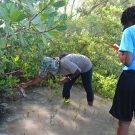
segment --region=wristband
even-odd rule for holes
[[[72,79],[68,76],[67,78],[71,81]]]

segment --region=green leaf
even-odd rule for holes
[[[35,17],[32,21],[33,24],[37,24],[42,23],[42,22],[39,16]]]
[[[10,26],[7,26],[2,29],[7,33],[9,33],[11,30]]]
[[[25,19],[26,17],[26,15],[24,14],[19,15],[14,21],[17,22],[19,22]]]
[[[27,114],[29,114],[31,111],[32,110],[27,110]]]
[[[14,21],[20,16],[20,12],[16,10],[14,10],[13,12],[12,10],[11,16],[11,20]]]
[[[3,28],[0,28],[0,32],[3,32]]]
[[[44,13],[42,14],[41,15],[41,19],[46,21],[46,19],[48,19],[49,14]]]
[[[47,32],[45,34],[49,39],[50,37],[50,39],[54,37]]]
[[[3,56],[3,52],[2,49],[0,49],[0,57],[2,57]],[[0,63],[1,64],[1,63]],[[0,65],[1,66],[1,65]]]
[[[61,15],[59,21],[60,19],[60,23],[66,20],[67,19],[67,15],[65,14],[63,14]]]
[[[12,35],[16,40],[16,36],[13,30],[13,28],[12,30],[10,26],[6,26],[3,30],[8,34],[12,34]]]
[[[10,79],[13,78],[12,74],[10,74],[9,77]]]
[[[55,37],[59,36],[59,32],[55,31],[51,31],[47,33],[49,33],[49,34]]]
[[[49,14],[55,11],[54,10],[52,7],[47,7],[44,11],[44,13]]]
[[[6,16],[6,10],[2,7],[0,5],[0,18],[4,18],[5,20]]]
[[[10,28],[10,34],[12,34],[12,35],[16,41],[17,37],[13,29]]]
[[[3,85],[5,82],[5,80],[1,80],[0,83],[0,85]]]
[[[47,28],[51,28],[53,23],[53,19],[54,21],[53,17],[50,17],[46,25]]]
[[[45,36],[42,34],[42,39],[44,44],[46,45],[47,43]]]
[[[58,8],[62,7],[66,5],[66,1],[59,1],[57,2],[56,2],[52,5],[57,8]]]
[[[67,29],[67,25],[63,25],[65,26],[60,26],[56,28],[57,31],[61,31],[61,32],[66,30]]]
[[[17,5],[13,3],[9,3],[8,5],[10,13],[10,16],[14,10],[18,10],[18,9]]]
[[[39,11],[43,10],[42,9],[42,5],[44,5],[40,2],[38,5]]]
[[[69,104],[71,102],[70,99],[66,99],[64,97],[62,103],[65,104]]]
[[[58,96],[59,94],[60,93],[56,90],[53,92],[55,96]]]
[[[25,41],[22,33],[19,33],[18,36],[22,46],[26,46],[25,43]]]
[[[43,32],[43,29],[39,28],[40,27],[35,27],[38,31],[39,32]]]
[[[3,48],[5,48],[7,41],[7,39],[6,38],[2,38],[1,40],[0,38],[0,46],[1,50]]]
[[[0,24],[1,26],[4,22],[0,20]]]
[[[22,24],[27,28],[29,28],[30,25],[28,20],[24,19],[26,20],[22,20]]]
[[[10,26],[8,26],[3,29],[7,34],[12,34],[12,35],[16,41],[16,36],[13,29],[12,30]]]
[[[50,0],[50,5],[52,5],[55,1],[56,0]],[[44,0],[44,3],[46,3],[46,0]],[[45,4],[44,6],[46,6]]]
[[[58,15],[58,12],[52,12],[49,16],[49,17],[53,17]]]
[[[15,62],[19,60],[19,56],[16,56],[14,59]]]
[[[36,14],[36,11],[33,6],[31,1],[30,0],[26,0],[26,5],[27,3],[28,9],[32,12],[30,13]]]

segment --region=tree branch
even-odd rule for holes
[[[28,21],[29,23],[37,16],[44,10],[51,4],[53,0],[49,0],[51,1],[47,4],[49,5],[47,5],[39,12],[33,17]],[[21,28],[15,31],[15,35],[18,31],[19,32],[26,30],[28,28],[23,27],[25,28]],[[6,37],[8,38],[12,36],[13,35],[11,34]]]
[[[49,0],[51,1],[47,4],[49,5],[47,5],[39,12],[33,17],[28,21],[30,22],[35,18],[44,10],[51,4],[53,0]]]
[[[22,72],[22,69],[21,68],[17,70],[12,72],[5,73],[5,75],[16,74],[14,73]]]
[[[27,33],[36,34],[40,34],[51,31],[52,30],[53,30],[59,26],[60,25],[58,25],[54,27],[48,30],[47,30],[40,32],[27,32],[22,30],[22,32]]]
[[[129,1],[130,0],[126,0],[122,2],[122,5]]]
[[[87,15],[91,14],[92,10],[93,10],[97,7],[103,3],[110,1],[108,0],[104,1],[102,1],[99,3],[95,5],[91,8],[87,14]]]
[[[75,2],[75,0],[73,0],[72,6],[71,9],[71,14],[72,16],[73,9]]]

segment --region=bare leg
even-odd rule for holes
[[[117,135],[128,135],[128,132],[129,126],[131,122],[127,122],[119,121],[118,124],[117,131]]]

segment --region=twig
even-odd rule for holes
[[[22,69],[18,69],[18,70],[11,72],[5,73],[5,75],[13,74],[17,72],[21,72]]]

